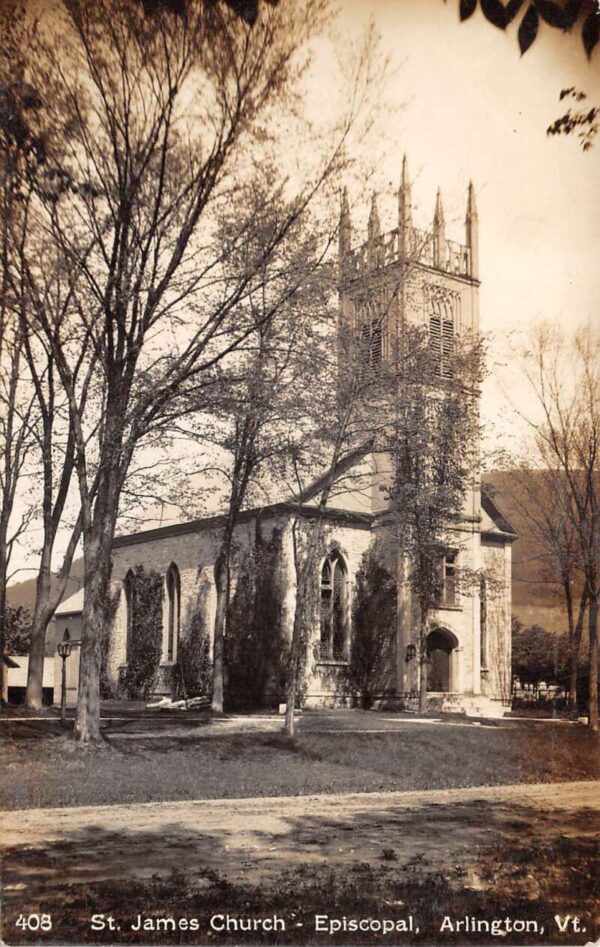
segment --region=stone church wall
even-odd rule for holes
[[[180,578],[180,611],[181,633],[185,633],[197,608],[203,612],[205,626],[210,634],[210,655],[212,659],[212,634],[216,604],[216,595],[213,571],[221,534],[217,527],[175,535],[166,535],[119,546],[114,551],[112,589],[118,602],[112,628],[109,667],[110,678],[115,682],[119,679],[119,670],[126,662],[127,610],[123,584],[128,571],[141,564],[146,571],[155,571],[165,576],[172,563],[177,567]],[[262,538],[268,540],[277,529],[282,537],[277,581],[282,591],[282,629],[286,637],[291,641],[295,603],[295,581],[290,516],[280,515],[259,520]],[[351,613],[354,580],[363,555],[371,541],[371,533],[367,530],[327,523],[323,535],[324,553],[338,547],[346,562],[348,570],[348,606]],[[256,521],[252,519],[238,525],[235,536],[236,557],[240,565],[253,548],[256,540]],[[325,681],[321,670],[310,662],[307,693],[311,697],[326,699],[335,690],[336,680]],[[236,578],[234,569],[231,592],[235,594]],[[320,629],[315,628],[316,642]],[[301,530],[309,527],[301,522]]]
[[[474,586],[460,590],[457,603],[436,609],[431,618],[439,627],[447,630],[456,645],[452,650],[451,691],[458,694],[496,698],[505,694],[510,685],[510,546],[501,541],[482,542],[479,531],[467,525],[449,537],[449,545],[459,549],[460,567],[475,574],[483,566],[494,578],[490,583],[486,604],[486,651],[483,670],[480,674],[481,616],[479,589]],[[113,627],[109,663],[111,679],[116,682],[126,659],[127,611],[123,584],[128,571],[138,565],[165,575],[173,563],[180,575],[180,636],[185,635],[195,613],[200,609],[209,638],[209,657],[212,658],[212,638],[216,601],[213,569],[222,530],[211,523],[205,528],[178,534],[168,533],[118,545],[114,552],[113,593],[118,600]],[[325,522],[319,564],[315,577],[315,618],[307,668],[307,705],[320,705],[337,702],[342,694],[348,661],[323,659],[319,653],[320,637],[319,606],[321,561],[335,549],[340,552],[346,567],[346,612],[349,636],[357,573],[364,554],[378,538],[379,531],[341,520]],[[295,606],[295,577],[293,557],[292,518],[288,512],[263,515],[260,520],[260,534],[266,542],[277,531],[280,551],[275,579],[281,594],[281,629],[285,638],[291,641]],[[417,660],[405,661],[407,644],[416,641],[418,623],[413,613],[408,626],[399,623],[394,666],[389,668],[382,692],[401,696],[417,689]],[[253,517],[238,525],[235,536],[236,558],[239,566],[254,548],[257,538],[257,523]],[[166,661],[166,639],[163,650],[164,690],[168,692],[169,670],[177,660],[176,652],[171,665]],[[299,540],[308,535],[312,523],[301,519],[299,523]],[[231,592],[235,593],[237,572],[234,568]],[[166,633],[166,612],[163,624]]]
[[[202,610],[205,625],[210,635],[210,655],[212,659],[212,631],[216,606],[216,594],[214,578],[214,564],[219,546],[221,531],[215,527],[176,535],[166,535],[120,546],[115,549],[113,559],[112,592],[119,599],[112,629],[109,665],[111,678],[116,682],[120,669],[126,662],[127,611],[123,584],[128,571],[141,564],[146,571],[155,571],[165,576],[172,563],[177,567],[180,579],[180,623],[182,635],[189,626],[195,611]],[[255,539],[255,521],[251,520],[239,525],[235,535],[236,553],[238,557],[243,557],[246,551],[252,549]],[[278,524],[275,520],[260,524],[266,539]],[[166,619],[162,626],[166,636]],[[166,594],[162,599],[166,609]],[[232,591],[236,590],[234,579]],[[162,650],[166,652],[166,642]]]

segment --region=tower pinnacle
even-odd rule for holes
[[[376,192],[373,192],[368,227],[368,239],[370,243],[379,236],[381,231],[379,215],[377,203],[377,196]]]
[[[433,255],[434,265],[441,266],[445,261],[446,255],[445,222],[443,205],[441,193],[441,189],[438,187],[433,223]]]
[[[475,198],[474,184],[470,181],[468,191],[467,210],[465,222],[466,242],[470,252],[469,256],[470,260],[470,275],[474,278],[478,278],[478,216]]]
[[[441,189],[438,187],[436,198],[434,217],[434,227],[437,229],[443,229],[445,221],[444,216],[443,201],[442,203]]]
[[[411,243],[412,223],[412,212],[411,189],[406,155],[403,155],[401,181],[398,197],[398,226],[400,234],[400,247],[405,256],[409,252]]]
[[[475,193],[474,188],[472,181],[470,180],[468,190],[467,218],[468,219],[478,219],[475,197]]]
[[[341,203],[339,227],[339,252],[340,262],[351,252],[352,233],[352,228],[349,207],[347,188],[344,188],[342,195]]]

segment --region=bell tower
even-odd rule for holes
[[[432,352],[438,361],[437,375],[451,377],[451,359],[456,335],[479,330],[478,281],[478,219],[473,184],[468,185],[464,243],[449,239],[441,190],[437,192],[431,226],[426,230],[417,228],[413,222],[412,191],[406,155],[402,162],[398,195],[398,223],[391,231],[382,231],[377,194],[372,195],[366,238],[355,242],[347,193],[343,193],[339,229],[339,307],[340,329],[353,337],[364,341],[366,356],[373,365],[379,359],[394,360],[398,351],[404,324],[421,324],[428,331]],[[373,458],[374,478],[371,500],[373,513],[383,508],[380,473],[384,481],[387,477],[380,468],[382,458]],[[478,488],[470,498],[468,514],[479,516]]]
[[[468,185],[464,237],[461,242],[452,240],[440,189],[436,194],[430,227],[422,230],[415,225],[408,163],[404,156],[400,176],[397,226],[389,232],[382,229],[377,196],[372,197],[366,239],[354,241],[347,193],[343,197],[340,224],[339,298],[340,328],[354,339],[368,340],[370,368],[377,368],[376,359],[395,361],[409,325],[421,326],[427,334],[433,372],[442,382],[453,377],[457,339],[479,331],[479,304],[478,217],[473,184]],[[431,679],[443,681],[440,690],[479,694],[481,686],[480,661],[480,606],[478,590],[471,590],[458,600],[440,607],[434,649],[438,662],[443,648],[448,673]],[[414,605],[407,579],[407,562],[390,545],[390,551],[398,577],[398,620],[392,690],[398,696],[415,693],[419,681]],[[442,556],[449,585],[453,580],[454,570],[463,563],[467,569],[478,570],[482,562],[480,473],[474,469],[461,516],[449,528],[449,553]],[[392,474],[390,457],[372,454],[368,511],[382,515],[374,520],[374,530],[384,523]]]

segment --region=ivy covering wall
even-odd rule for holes
[[[147,699],[153,692],[161,658],[163,629],[162,625],[163,577],[158,572],[144,570],[143,566],[137,565],[129,574],[126,580],[126,588],[128,613],[127,664],[120,681],[121,689],[128,699]]]
[[[201,590],[197,596],[190,619],[182,629],[178,650],[178,664],[176,682],[176,696],[182,698],[189,698],[201,696],[211,698],[212,694],[212,665],[210,660],[209,641],[209,632],[207,627],[206,616],[205,591]]]
[[[283,596],[280,584],[280,563],[281,534],[277,529],[269,540],[263,540],[259,535],[252,555],[247,555],[240,565],[236,587],[229,606],[227,624],[225,698],[226,708],[232,710],[247,710],[274,707],[284,698],[287,644],[282,633],[281,621]]]
[[[385,690],[386,678],[390,665],[391,653],[396,641],[397,585],[393,575],[382,562],[378,549],[375,545],[364,554],[356,579],[352,619],[352,643],[349,673],[350,686],[364,708],[371,707],[375,698]]]

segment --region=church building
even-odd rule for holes
[[[440,378],[449,374],[454,337],[479,330],[478,218],[472,184],[468,190],[464,244],[447,239],[442,201],[438,191],[431,233],[423,232],[413,226],[410,183],[405,159],[399,193],[397,227],[382,234],[375,198],[371,210],[366,239],[355,244],[347,201],[343,202],[339,232],[339,324],[364,335],[374,356],[386,360],[407,320],[426,327]],[[433,613],[427,640],[429,708],[484,716],[501,715],[510,701],[511,545],[517,536],[475,471],[461,518],[452,525],[452,539],[441,559],[442,587]],[[207,658],[212,660],[212,633],[216,601],[214,569],[225,517],[215,516],[119,536],[115,539],[112,577],[115,607],[107,655],[107,674],[116,683],[127,666],[132,617],[131,581],[137,566],[162,576],[162,652],[155,692],[172,695],[178,692],[177,667],[182,640],[198,615],[207,631]],[[314,577],[316,610],[309,648],[304,701],[305,707],[332,706],[353,699],[347,688],[347,672],[353,648],[352,618],[357,576],[368,550],[380,539],[388,503],[382,457],[361,457],[361,476],[368,478],[368,489],[338,491],[324,511],[323,553]],[[272,579],[279,591],[278,628],[273,630],[273,643],[291,641],[295,600],[293,529],[311,523],[319,513],[310,491],[302,497],[242,512],[234,540],[240,562],[261,544],[270,543]],[[419,683],[418,636],[413,610],[405,605],[410,596],[398,572],[398,604],[394,637],[386,657],[386,668],[373,704],[380,707],[417,708]],[[56,613],[58,639],[68,630],[71,640],[78,640],[82,593],[63,602]],[[465,590],[456,579],[461,568],[482,576],[480,582]],[[272,704],[284,699],[274,685]]]

